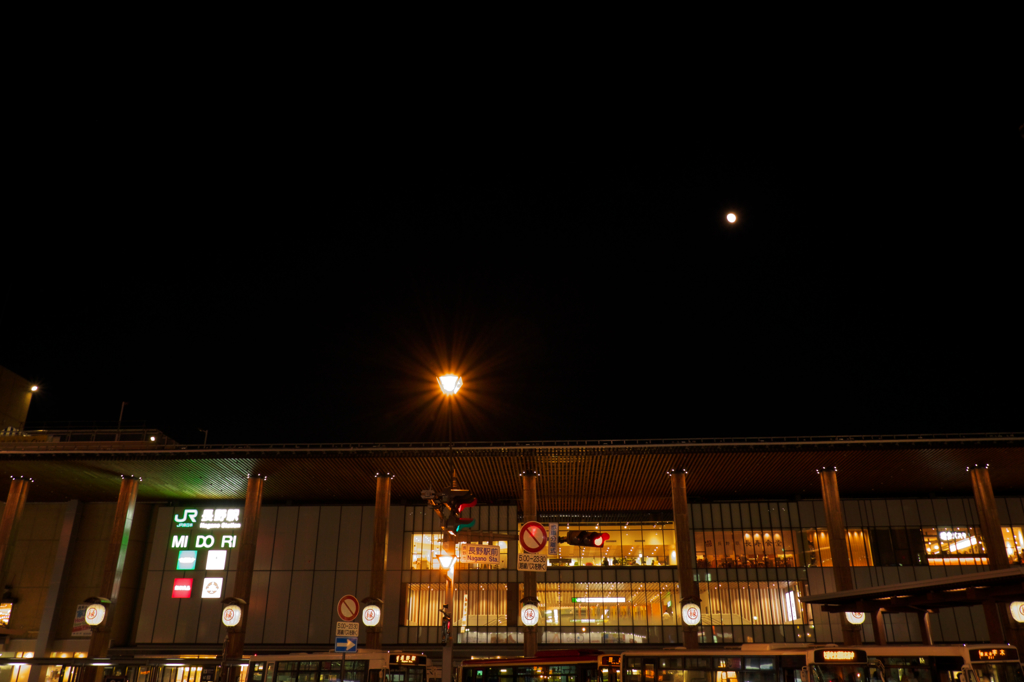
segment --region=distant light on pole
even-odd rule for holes
[[[736,222],[737,218],[736,214],[731,212],[727,214],[726,219],[730,224],[734,224]]]
[[[30,390],[33,392],[39,391],[38,390],[39,387],[36,385],[32,385]]]
[[[461,376],[450,374],[436,377],[442,392],[448,395],[453,395],[457,393],[464,383]]]

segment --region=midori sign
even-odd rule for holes
[[[240,521],[242,510],[236,508],[208,509],[186,508],[173,516],[173,526],[170,544],[172,549],[186,550],[219,549],[233,549],[238,545],[238,531],[241,527]]]

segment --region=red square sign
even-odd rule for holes
[[[172,598],[190,598],[191,595],[193,579],[189,578],[178,578],[174,580],[172,594]]]

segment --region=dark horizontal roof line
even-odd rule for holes
[[[1009,433],[1005,434],[969,434],[878,436],[842,436],[818,438],[778,438],[646,440],[530,441],[477,441],[452,443],[453,456],[468,456],[484,451],[540,451],[548,449],[580,448],[589,450],[591,454],[626,449],[649,448],[670,448],[680,450],[754,450],[823,447],[839,449],[856,446],[902,446],[916,449],[932,445],[965,444],[992,445],[1024,445],[1024,434]],[[186,454],[191,457],[220,456],[227,454],[273,452],[277,457],[289,453],[318,453],[322,454],[366,452],[376,454],[387,453],[391,456],[401,456],[400,453],[448,452],[449,444],[435,442],[326,444],[250,444],[228,445],[157,445],[126,449],[120,441],[98,449],[92,441],[53,443],[0,443],[0,454],[24,454],[30,452],[53,452],[103,455],[136,453],[149,455]]]

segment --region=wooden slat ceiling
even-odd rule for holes
[[[817,466],[837,465],[841,494],[848,498],[883,497],[972,496],[968,465],[988,463],[996,496],[1024,495],[1024,436],[991,440],[847,443],[788,443],[693,445],[686,443],[482,446],[472,443],[456,444],[453,457],[461,486],[470,488],[482,503],[521,503],[521,472],[530,469],[539,472],[538,505],[542,513],[662,511],[672,508],[667,469],[680,466],[688,470],[687,484],[690,500],[821,498]],[[171,501],[244,498],[247,473],[267,474],[263,500],[269,503],[373,504],[376,472],[393,473],[392,502],[421,504],[420,491],[429,488],[440,491],[451,482],[447,447],[366,446],[247,446],[213,447],[177,446],[124,449],[93,443],[53,444],[25,446],[0,445],[0,476],[31,476],[30,501],[115,500],[122,473],[142,476],[138,497],[143,501]]]

